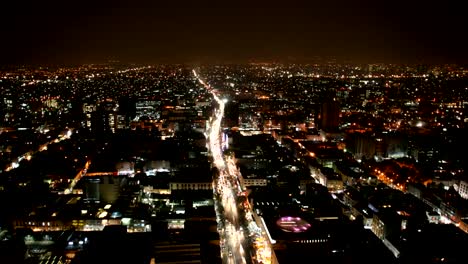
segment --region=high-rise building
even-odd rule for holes
[[[340,107],[338,102],[334,100],[328,100],[330,101],[326,101],[321,105],[320,118],[320,127],[322,130],[329,131],[334,131],[338,130],[339,126],[340,111]]]
[[[239,126],[239,103],[231,100],[227,102],[225,108],[225,119],[224,117],[225,126],[230,127],[235,127]]]
[[[133,120],[136,116],[136,102],[133,98],[123,97],[119,99],[118,106],[119,104],[118,111],[118,122],[117,129],[121,129],[128,128],[130,125],[130,121]]]
[[[124,177],[115,176],[111,175],[105,175],[103,176],[95,176],[85,177],[85,190],[86,200],[91,201],[99,201],[109,203],[113,203],[118,197],[120,190],[120,186]]]
[[[82,107],[83,114],[82,127],[89,128],[91,128],[92,113],[96,111],[96,106],[95,104],[91,104],[85,103]]]
[[[462,198],[467,199],[468,199],[468,182],[464,180],[460,181],[460,182],[458,186],[458,192]]]
[[[376,140],[372,136],[368,134],[354,133],[347,136],[348,140],[347,141],[347,150],[353,154],[354,158],[358,160],[365,159],[370,159],[374,157],[376,150]]]

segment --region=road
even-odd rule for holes
[[[83,168],[78,172],[70,184],[68,188],[64,190],[64,194],[70,194],[72,193],[75,186],[86,173],[91,163],[91,162],[89,159],[85,164]]]
[[[252,209],[245,196],[245,193],[240,183],[240,173],[235,163],[234,157],[224,155],[222,148],[221,124],[224,114],[225,101],[219,97],[219,92],[201,79],[195,70],[192,71],[194,75],[205,89],[211,93],[218,106],[215,110],[214,114],[210,121],[210,125],[207,133],[209,150],[212,157],[214,166],[218,169],[218,174],[214,182],[214,187],[215,209],[217,214],[218,226],[218,231],[220,235],[221,254],[223,263],[231,263],[235,264],[246,263],[272,263],[272,249],[266,234],[254,219]]]
[[[57,138],[46,143],[41,145],[36,151],[31,151],[19,156],[12,162],[6,167],[5,171],[7,172],[14,169],[19,167],[20,163],[23,159],[30,160],[37,152],[41,152],[42,151],[47,150],[48,145],[60,142],[60,141],[69,139],[73,133],[74,129],[67,129],[62,132]]]

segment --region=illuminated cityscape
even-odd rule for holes
[[[68,2],[53,0],[29,3],[10,1],[2,4],[0,54],[0,263],[55,264],[130,263],[135,264],[178,264],[379,263],[383,264],[438,263],[468,263],[464,250],[468,245],[468,53],[466,47],[467,18],[461,3],[443,2],[434,5],[422,0],[381,2],[375,1],[236,1],[90,1]]]
[[[424,254],[428,262],[464,260],[462,251],[450,250],[467,241],[467,213],[466,140],[468,70],[454,65],[427,66],[322,64],[258,64],[199,66],[179,65],[143,66],[111,64],[58,68],[18,68],[2,72],[2,139],[0,191],[2,198],[2,248],[15,247],[11,252],[2,251],[7,260],[24,259],[31,262],[52,261],[59,263],[88,263],[124,258],[118,254],[105,253],[116,247],[136,248],[124,256],[145,263],[197,261],[201,263],[285,263],[296,256],[340,263],[364,261],[409,262],[421,257],[420,245],[431,246],[433,254]],[[445,239],[441,242],[433,233],[440,233]],[[113,245],[112,240],[121,241],[122,245]]]

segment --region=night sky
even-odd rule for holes
[[[10,3],[1,3],[0,12],[1,31],[0,46],[0,64],[23,63],[98,63],[113,59],[125,62],[156,63],[277,61],[282,62],[309,62],[320,56],[367,63],[382,62],[409,63],[468,63],[468,44],[466,40],[468,21],[464,15],[463,1],[428,1],[414,0],[378,1],[374,0],[346,1],[331,0],[321,1],[265,1],[261,0],[239,1],[220,0],[216,1],[133,0],[125,1],[94,0],[28,1],[15,0]]]

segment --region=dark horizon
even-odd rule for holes
[[[455,63],[462,64],[468,63],[468,55],[464,33],[467,23],[463,15],[463,8],[451,3],[439,3],[435,6],[419,0],[409,2],[400,0],[383,2],[365,1],[355,5],[346,1],[335,0],[327,1],[294,1],[286,3],[267,1],[224,3],[212,1],[165,3],[155,3],[145,0],[138,0],[133,2],[103,0],[98,3],[83,0],[78,3],[55,1],[5,4],[4,14],[0,20],[5,29],[0,47],[0,64],[69,64],[102,63],[112,59],[127,63],[245,63],[253,61],[306,63],[313,61],[315,57],[335,57],[339,62],[348,61],[356,63],[437,64]]]
[[[134,65],[139,67],[154,66],[173,66],[177,65],[190,67],[209,66],[235,65],[242,66],[259,64],[272,65],[281,65],[285,66],[292,65],[302,66],[313,65],[321,66],[332,65],[346,65],[355,66],[378,65],[382,65],[408,67],[418,67],[420,66],[439,67],[451,66],[464,68],[468,66],[468,62],[458,62],[424,61],[424,60],[404,62],[384,61],[355,61],[347,59],[339,59],[332,57],[321,57],[307,60],[299,60],[295,58],[289,58],[281,60],[255,59],[238,61],[216,60],[190,60],[184,61],[162,60],[142,61],[130,60],[124,61],[114,58],[84,61],[54,61],[14,62],[0,63],[0,70],[10,70],[18,68],[39,68],[37,67],[48,68],[73,67],[105,65],[119,67]]]

